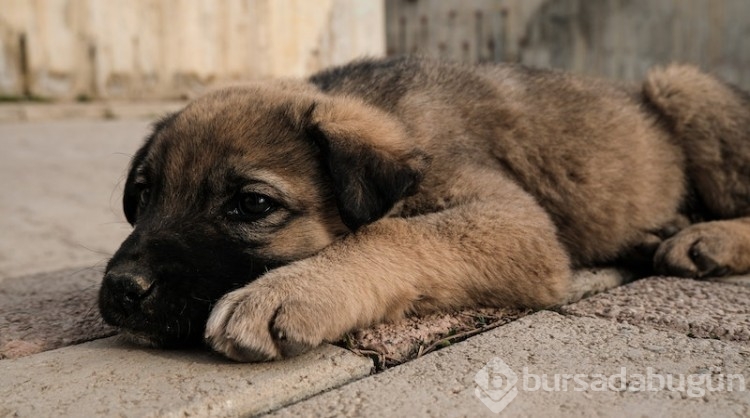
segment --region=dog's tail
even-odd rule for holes
[[[747,215],[750,210],[750,173],[747,169],[750,163],[750,94],[730,84],[688,65],[671,65],[664,68],[656,68],[649,73],[642,89],[645,102],[665,121],[677,143],[684,151],[687,176],[708,208],[717,218],[730,218]]]
[[[575,271],[572,278],[572,285],[569,290],[565,300],[563,304],[573,303],[585,298],[611,289],[627,283],[635,279],[636,275],[626,270],[614,268],[601,268],[597,269],[585,269]]]
[[[748,102],[750,98],[747,93],[713,76],[703,72],[694,66],[673,64],[666,67],[656,67],[649,72],[643,85],[643,93],[646,100],[653,105],[658,112],[671,122],[673,128],[678,135],[700,135],[704,138],[719,130],[736,130],[735,135],[746,135],[748,115]]]

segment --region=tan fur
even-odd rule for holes
[[[472,67],[415,59],[385,62],[365,62],[314,76],[310,81],[287,81],[217,91],[188,105],[156,138],[149,156],[167,161],[162,176],[169,177],[165,213],[179,213],[179,204],[207,177],[218,190],[222,180],[212,167],[232,167],[275,187],[261,190],[281,202],[284,209],[241,228],[243,236],[268,242],[256,254],[288,262],[219,300],[207,323],[205,337],[215,350],[240,361],[279,359],[336,339],[349,330],[408,314],[475,306],[551,307],[603,286],[572,282],[572,268],[619,262],[636,254],[665,273],[697,277],[750,271],[750,225],[746,219],[718,220],[748,216],[750,183],[748,137],[750,107],[742,93],[691,67],[675,66],[651,72],[642,89],[515,66]],[[265,226],[285,219],[287,208],[297,216],[270,235]],[[217,162],[210,150],[232,147],[232,158]],[[716,222],[689,224],[704,217]]]

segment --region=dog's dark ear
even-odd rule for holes
[[[152,142],[153,142],[153,134],[137,152],[131,161],[130,166],[124,189],[123,198],[123,209],[126,219],[131,225],[135,224],[137,215],[140,189],[139,191],[136,180]]]
[[[320,148],[326,168],[331,177],[340,215],[345,225],[352,230],[381,218],[400,200],[415,193],[428,163],[426,155],[410,142],[401,123],[394,117],[354,99],[335,99],[329,102],[315,103],[305,115],[307,133]]]
[[[124,189],[123,198],[123,211],[128,222],[132,225],[134,225],[137,217],[137,213],[140,191],[136,180],[139,176],[144,164],[146,157],[157,134],[174,120],[178,113],[172,113],[155,123],[152,132],[146,140],[144,144],[136,153],[131,161],[129,170]]]

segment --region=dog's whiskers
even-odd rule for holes
[[[109,257],[112,255],[110,252],[99,250],[93,249],[83,244],[77,242],[71,241],[66,240],[67,243],[73,246],[77,247],[82,248],[92,253],[102,255]]]

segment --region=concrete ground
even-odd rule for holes
[[[129,231],[120,211],[121,183],[130,157],[148,131],[148,119],[176,105],[170,104],[142,108],[93,105],[80,105],[72,111],[49,105],[47,109],[0,106],[0,191],[0,391],[0,416],[247,416],[267,413],[280,416],[750,416],[750,289],[745,284],[705,282],[668,278],[648,278],[554,311],[502,313],[502,325],[454,344],[447,340],[409,354],[413,360],[377,373],[373,360],[383,353],[375,348],[393,344],[394,335],[370,333],[374,349],[350,351],[330,344],[296,359],[268,364],[235,364],[204,350],[168,351],[134,347],[112,335],[115,331],[101,323],[95,309],[96,290],[103,263]]]

